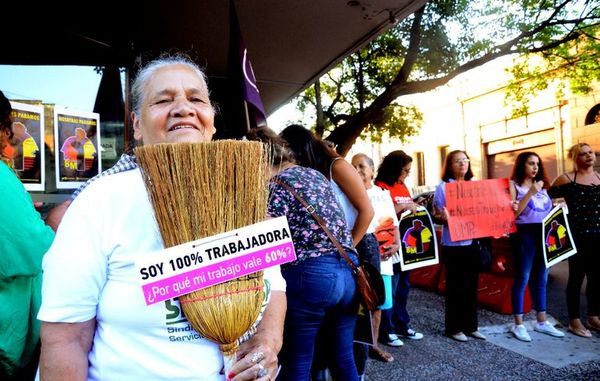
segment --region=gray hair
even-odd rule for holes
[[[352,159],[357,158],[363,158],[372,169],[375,170],[373,160],[367,155],[363,153],[356,153],[352,158]]]
[[[180,54],[171,56],[167,55],[163,55],[151,61],[144,66],[140,68],[135,79],[132,84],[131,88],[132,100],[132,109],[135,114],[139,115],[147,84],[149,80],[157,70],[168,66],[177,65],[183,65],[193,70],[204,83],[208,93],[208,88],[206,75],[200,67],[186,55]]]

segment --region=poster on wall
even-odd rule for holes
[[[425,207],[418,207],[416,212],[412,213],[408,210],[402,214],[399,222],[399,226],[401,243],[400,258],[401,256],[400,264],[402,271],[409,270],[434,265],[439,263],[439,259],[437,247],[437,239],[434,226],[430,216]]]
[[[565,208],[558,204],[544,219],[543,222],[543,230],[542,235],[544,254],[544,260],[547,268],[552,266],[577,253],[566,216]]]
[[[44,191],[45,177],[44,155],[45,147],[43,138],[44,134],[44,121],[43,106],[39,105],[33,105],[16,102],[11,102],[12,110],[12,125],[13,137],[9,140],[7,145],[3,151],[4,155],[12,160],[11,164],[24,186],[29,191]]]
[[[60,189],[71,189],[76,188],[99,173],[101,166],[99,113],[78,111],[56,106],[54,112],[55,157],[56,169],[56,186]]]
[[[516,226],[514,212],[511,206],[511,201],[508,186],[508,178],[473,181],[466,181],[452,182],[445,184],[446,198],[446,205],[449,215],[448,226],[452,241],[458,241],[484,237],[497,237],[516,232]]]

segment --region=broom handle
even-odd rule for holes
[[[351,268],[354,273],[356,274],[357,268],[353,261],[349,258],[344,249],[339,242],[333,235],[327,227],[323,219],[316,213],[315,208],[307,203],[294,189],[284,182],[277,178],[273,178],[272,181],[280,185],[290,192],[302,205],[306,211],[310,213],[315,220],[321,227],[333,243],[342,256],[346,261]]]

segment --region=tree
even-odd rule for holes
[[[547,83],[550,75],[570,80],[572,89],[582,92],[589,91],[591,81],[600,79],[600,27],[600,3],[596,0],[570,0],[554,1],[532,0],[477,1],[459,0],[432,0],[409,17],[359,51],[348,57],[297,98],[297,105],[302,112],[313,106],[317,112],[316,133],[335,143],[339,152],[345,155],[359,136],[367,134],[377,142],[385,135],[402,139],[415,134],[420,125],[421,115],[418,110],[397,103],[397,97],[429,91],[446,83],[458,75],[502,56],[513,54],[529,55],[536,54],[543,56],[546,67],[542,71],[540,67],[531,68],[524,64],[514,65],[515,80],[510,87],[512,96],[507,97],[508,102],[523,104],[519,112],[525,112],[528,97]]]

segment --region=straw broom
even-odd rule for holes
[[[214,142],[165,144],[137,147],[135,152],[165,247],[169,247],[239,228],[261,221],[266,219],[269,152],[261,142],[223,140]],[[224,355],[226,372],[233,365],[240,338],[248,331],[256,328],[252,325],[258,318],[264,298],[263,285],[263,273],[262,271],[190,293],[180,297],[183,312],[196,331],[206,338],[218,344]]]

